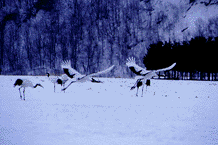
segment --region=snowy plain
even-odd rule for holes
[[[133,86],[136,80],[134,79],[110,78],[98,78],[105,83],[93,83],[89,82],[83,83],[74,83],[67,89],[65,93],[61,91],[61,86],[56,84],[56,91],[54,94],[53,85],[46,77],[14,76],[0,76],[0,144],[3,145],[96,145],[213,145],[218,144],[218,82],[208,81],[190,81],[168,80],[160,80],[152,79],[151,84],[144,93],[144,97],[141,97],[141,89],[139,89],[139,96],[136,98],[136,90],[129,90]],[[30,78],[33,82],[42,84],[44,88],[37,87],[36,89],[26,88],[26,101],[20,100],[18,87],[12,87],[17,78]]]

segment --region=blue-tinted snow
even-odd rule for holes
[[[56,85],[56,93],[53,92],[53,84],[48,81],[46,77],[28,77],[34,82],[40,82],[45,88],[38,88],[34,89],[30,88],[26,88],[26,101],[21,101],[19,95],[18,87],[13,88],[14,81],[20,76],[0,76],[1,83],[0,88],[1,92],[0,97],[0,144],[37,145],[58,145],[62,144],[67,145],[79,145],[83,144],[96,145],[142,145],[146,144],[153,145],[173,145],[196,144],[201,145],[218,143],[218,112],[218,99],[217,94],[218,87],[217,82],[183,81],[151,80],[151,84],[146,93],[144,90],[144,97],[141,97],[141,89],[139,89],[139,97],[135,97],[136,90],[129,91],[131,87],[136,82],[133,79],[98,78],[105,83],[102,84],[84,83],[77,83],[73,84],[67,89],[65,93],[60,91],[61,86]]]

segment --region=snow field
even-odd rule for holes
[[[139,90],[139,96],[135,97],[136,89],[130,90],[131,86],[135,84],[136,79],[99,78],[104,84],[86,82],[88,83],[74,83],[64,92],[60,91],[62,87],[56,84],[56,93],[54,93],[53,86],[45,77],[29,77],[36,83],[40,82],[45,88],[36,87],[36,89],[26,88],[26,101],[20,101],[18,87],[13,88],[13,84],[17,78],[23,78],[19,76],[0,76],[1,83],[0,86],[1,91],[0,100],[0,144],[27,144],[40,145],[71,144],[78,145],[83,144],[126,145],[140,145],[149,144],[154,145],[158,144],[163,145],[196,144],[201,145],[218,143],[218,126],[217,122],[218,118],[217,109],[218,99],[217,93],[218,87],[216,82],[157,80],[151,80],[151,86],[148,86],[147,91],[145,86],[143,98],[141,95],[141,87]]]

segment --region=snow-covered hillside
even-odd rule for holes
[[[139,97],[135,97],[136,89],[131,91],[130,89],[134,84],[136,80],[132,79],[110,78],[98,78],[105,83],[77,83],[73,84],[67,89],[65,93],[61,91],[61,86],[56,85],[56,94],[53,90],[53,84],[48,81],[46,77],[31,78],[35,83],[40,82],[44,87],[44,89],[39,87],[35,89],[29,88],[26,89],[26,101],[20,100],[18,87],[14,88],[13,85],[17,78],[24,78],[19,76],[0,76],[0,144],[5,145],[61,145],[137,145],[195,145],[218,144],[218,104],[218,82],[183,81],[157,80],[151,80],[151,85],[141,98],[141,89],[139,89]]]

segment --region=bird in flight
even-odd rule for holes
[[[74,77],[75,81],[72,81],[68,86],[61,90],[63,91],[67,89],[72,83],[79,82],[85,82],[90,81],[94,83],[101,83],[103,82],[94,79],[93,77],[99,76],[99,75],[107,73],[111,71],[114,67],[114,65],[113,65],[110,67],[102,71],[101,71],[87,75],[83,75],[81,74],[77,71],[71,67],[71,61],[69,60],[67,61],[63,61],[61,65],[62,68],[66,75],[72,79],[73,79]]]
[[[136,64],[135,59],[136,58],[131,57],[133,58],[128,58],[126,64],[130,69],[131,71],[137,75],[142,76],[148,75],[146,74],[149,73],[153,72],[156,73],[162,71],[166,71],[171,69],[177,64],[175,63],[174,63],[170,66],[162,69],[154,70],[147,70],[145,66],[145,68],[143,68]]]
[[[147,80],[149,80],[149,83],[151,78],[159,76],[155,73],[162,71],[166,71],[172,69],[174,66],[175,68],[176,63],[174,63],[170,66],[162,69],[154,70],[148,70],[145,68],[143,68],[137,65],[135,61],[135,58],[131,57],[133,58],[128,58],[126,64],[132,72],[139,76],[142,76],[142,78],[137,79],[136,83],[135,84],[131,89],[132,90],[136,87],[137,87],[137,91],[136,96],[138,96],[138,89],[141,85],[142,87],[142,98],[143,96],[143,90],[145,83],[146,85],[146,89],[147,91],[147,87],[148,85]],[[150,83],[149,84],[150,87]]]

